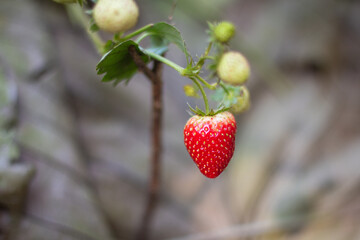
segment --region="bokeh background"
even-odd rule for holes
[[[191,53],[199,56],[206,47],[207,21],[231,20],[237,27],[237,36],[229,45],[247,56],[252,68],[252,76],[248,83],[252,96],[252,107],[248,112],[236,117],[238,128],[235,154],[227,170],[215,180],[207,179],[196,169],[183,144],[182,129],[188,118],[186,102],[202,106],[201,102],[187,98],[181,88],[190,81],[168,67],[164,68],[164,142],[162,182],[159,204],[152,224],[151,239],[227,239],[360,240],[360,1],[348,0],[179,0],[172,21],[181,32]],[[140,222],[146,199],[150,147],[150,84],[141,74],[137,74],[126,87],[101,83],[95,69],[99,56],[74,13],[74,9],[46,0],[1,0],[0,5],[0,239],[33,240],[91,240],[132,239]],[[168,20],[173,2],[169,0],[137,0],[141,13],[137,28],[152,22]],[[167,56],[182,66],[186,63],[183,54],[172,46]]]

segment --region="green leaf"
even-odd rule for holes
[[[241,86],[233,86],[228,84],[222,83],[223,86],[221,88],[217,88],[215,92],[211,97],[213,100],[219,102],[219,107],[221,104],[224,108],[228,108],[230,107],[237,102],[237,97],[240,96],[241,90]]]
[[[136,49],[141,56],[142,60],[146,63],[149,62],[149,57],[144,54],[140,49],[137,43],[131,40],[129,40],[119,44],[112,49],[104,55],[100,61],[97,66],[97,74],[101,75],[105,73],[105,74],[102,80],[104,82],[109,82],[115,80],[115,85],[124,80],[129,79],[137,72],[137,67],[130,54],[128,50],[130,46],[135,46]]]
[[[151,36],[151,45],[145,52],[138,44],[131,40],[127,40],[118,44],[114,47],[112,42],[107,42],[104,49],[110,49],[101,59],[97,66],[97,74],[105,74],[102,80],[104,82],[109,82],[115,80],[115,85],[124,80],[129,79],[136,73],[137,67],[129,53],[127,48],[134,45],[145,63],[148,63],[150,59],[146,54],[146,51],[151,52],[161,55],[168,50],[168,45],[172,43],[179,47],[186,56],[187,60],[189,61],[190,56],[186,48],[185,43],[179,31],[174,27],[166,23],[160,22],[150,27],[145,31],[143,33]]]
[[[164,22],[160,22],[155,24],[144,33],[146,33],[151,35],[154,42],[154,40],[159,44],[159,41],[162,42],[162,46],[167,45],[171,43],[175,44],[186,56],[186,57],[189,62],[191,57],[186,47],[185,42],[182,37],[180,33],[175,27]],[[155,45],[155,46],[159,46],[160,45]]]
[[[79,6],[83,6],[83,0],[78,0],[78,3],[81,5]]]
[[[158,54],[159,55],[161,55],[167,51],[168,49],[169,41],[165,39],[155,35],[151,36],[150,35],[151,46],[145,50]]]
[[[105,53],[111,50],[112,49],[113,49],[116,44],[116,43],[111,40],[108,40],[105,44],[103,48],[103,50]]]

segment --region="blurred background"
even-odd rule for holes
[[[252,106],[248,112],[236,117],[238,128],[235,154],[226,171],[217,179],[207,179],[196,169],[183,144],[183,127],[188,118],[186,102],[202,106],[202,102],[186,98],[181,87],[191,82],[166,66],[164,70],[164,142],[162,182],[158,207],[152,223],[151,239],[225,239],[360,240],[360,2],[355,0],[196,0],[179,0],[173,16],[173,23],[181,32],[192,55],[200,55],[206,47],[207,21],[230,20],[237,26],[237,36],[230,44],[232,49],[239,50],[247,56],[252,68],[252,76],[248,83],[251,94]],[[1,0],[0,5],[0,239],[33,240],[91,240],[132,239],[139,225],[145,205],[149,167],[150,141],[150,84],[141,74],[137,74],[126,87],[122,83],[115,88],[110,84],[101,83],[95,69],[99,56],[81,25],[68,8],[48,0]],[[160,21],[167,21],[174,2],[161,0],[137,0],[141,13],[137,27]],[[181,52],[172,46],[166,57],[183,66],[187,63]]]

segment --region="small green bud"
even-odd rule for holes
[[[236,114],[241,113],[247,111],[250,107],[250,94],[247,88],[246,87],[242,87],[242,92],[241,92],[239,97],[235,98],[237,99],[237,102],[233,105],[231,107],[230,111]]]
[[[184,92],[186,96],[193,97],[198,97],[198,95],[196,89],[191,85],[185,85],[183,89],[184,89]]]
[[[138,19],[139,13],[138,7],[134,0],[99,0],[95,6],[93,10],[93,15],[95,22],[98,26],[102,30],[114,33],[124,32],[130,29],[136,25]]]
[[[241,85],[245,83],[249,77],[250,73],[250,68],[248,62],[244,56],[241,53],[233,51],[229,51],[231,52],[224,53],[221,57],[221,58],[217,67],[217,73],[221,80],[228,83],[235,85]]]
[[[235,32],[235,26],[230,22],[224,21],[215,26],[214,31],[214,35],[216,40],[222,43],[226,43],[234,36]]]

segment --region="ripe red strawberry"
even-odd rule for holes
[[[224,112],[211,116],[201,116],[195,115],[189,119],[184,128],[184,143],[190,155],[202,173],[209,178],[216,178],[227,166],[234,153],[235,143],[236,124],[234,116],[229,112]]]

